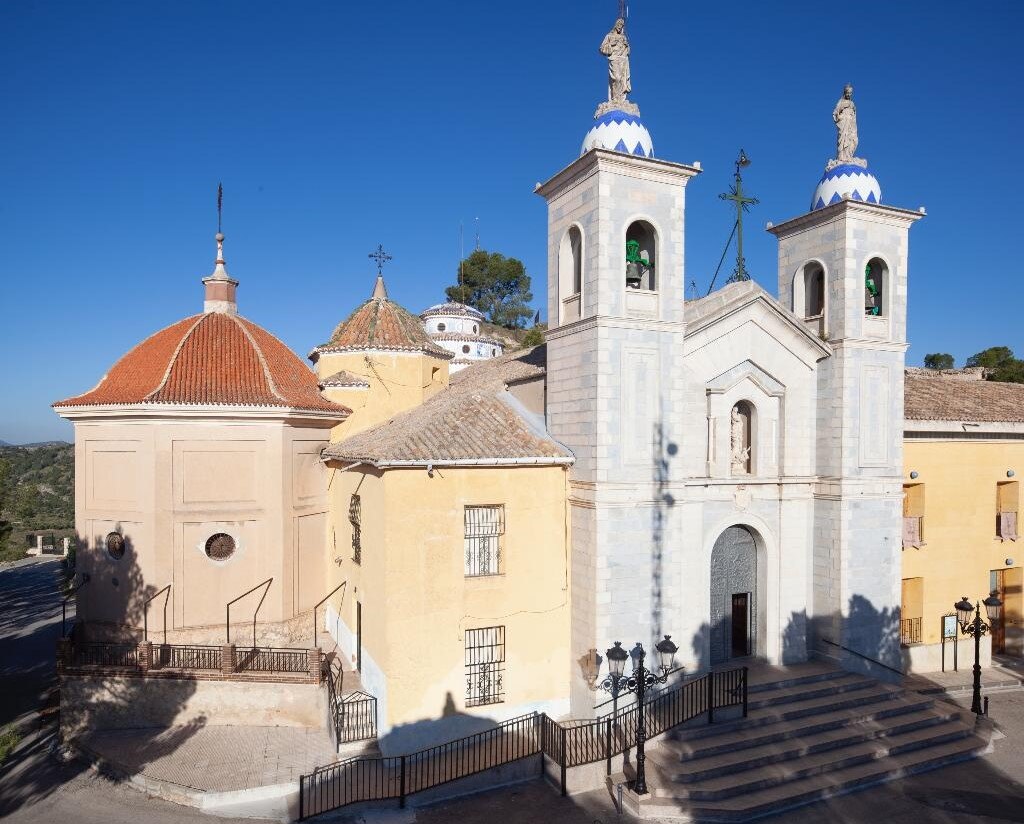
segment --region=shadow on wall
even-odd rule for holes
[[[678,452],[678,446],[673,442],[666,442],[663,423],[660,421],[654,424],[652,443],[652,462],[654,469],[655,502],[652,511],[651,572],[651,592],[650,596],[651,610],[650,625],[652,638],[658,640],[662,637],[663,605],[663,593],[664,533],[670,510],[675,504],[675,498],[667,491],[671,475],[670,461]]]
[[[169,755],[206,723],[206,718],[182,714],[197,686],[193,679],[164,680],[159,691],[146,679],[133,677],[105,678],[68,676],[60,686],[56,677],[56,648],[61,635],[61,605],[68,582],[57,561],[43,560],[4,572],[0,581],[0,595],[6,607],[0,619],[0,691],[5,695],[0,720],[18,723],[23,739],[4,764],[0,777],[0,817],[50,795],[88,769],[80,760],[60,763],[50,755],[59,738],[58,717],[71,738],[98,727],[136,728],[143,708],[146,721],[132,745],[118,754],[125,769],[110,777],[118,781],[142,771],[155,758]],[[153,588],[145,586],[133,547],[126,543],[122,557],[95,558],[104,546],[77,553],[79,570],[92,576],[78,596],[89,590],[93,599],[110,598],[129,620],[141,623],[142,609]],[[75,611],[69,602],[69,620]],[[15,702],[5,699],[15,694]]]
[[[505,719],[500,719],[474,715],[459,711],[456,707],[452,693],[449,690],[437,717],[420,720],[394,726],[378,742],[382,755],[408,754],[415,751],[495,728]],[[496,704],[495,707],[500,709],[504,704]]]
[[[877,609],[864,597],[855,594],[850,600],[846,616],[839,614],[809,618],[805,611],[791,612],[781,634],[780,662],[784,665],[804,662],[815,652],[834,660],[845,668],[884,680],[894,680],[899,672],[907,672],[910,661],[909,651],[900,644],[900,614],[898,609]],[[690,641],[698,672],[707,671],[712,665],[710,655],[712,632],[717,631],[730,638],[732,629],[730,616],[713,624],[703,623]],[[763,651],[755,649],[752,656],[731,658],[739,666],[751,661],[764,660]]]

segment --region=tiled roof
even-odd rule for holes
[[[544,376],[545,347],[541,346],[470,366],[453,376],[450,386],[418,407],[374,428],[359,433],[326,448],[324,458],[348,461],[363,461],[374,464],[446,462],[486,463],[490,461],[517,461],[543,463],[565,463],[572,460],[571,453],[548,435],[540,421],[534,419],[513,400],[505,388],[507,382],[530,376]]]
[[[154,334],[136,346],[120,359],[91,391],[57,402],[54,407],[156,403],[195,405],[234,405],[280,407],[337,413],[340,420],[350,411],[321,397],[315,375],[299,358],[278,339],[252,322],[233,314],[212,312],[186,318]]]
[[[323,378],[320,382],[321,388],[326,387],[352,387],[369,388],[369,383],[366,378],[355,374],[346,370],[341,370]]]
[[[420,314],[420,318],[424,319],[435,316],[467,316],[475,318],[478,320],[484,320],[484,314],[475,308],[462,303],[454,302],[447,302],[440,304],[434,305],[425,310]]]
[[[965,380],[961,378],[940,376],[925,376],[908,373],[905,379],[904,417],[908,420],[933,420],[975,422],[1024,422],[1024,384],[1008,383],[980,380]]]
[[[322,352],[352,351],[372,349],[422,352],[437,358],[450,359],[453,355],[433,342],[424,329],[421,321],[399,305],[389,300],[382,289],[359,307],[344,321],[337,326],[329,341],[315,348],[311,356],[315,357]]]

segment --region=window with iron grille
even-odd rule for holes
[[[357,494],[351,494],[348,517],[352,530],[351,544],[352,542],[352,557],[354,562],[361,563],[361,507],[360,496]]]
[[[465,635],[465,651],[466,685],[465,706],[469,707],[504,702],[503,677],[503,667],[505,660],[505,626],[497,626],[474,629],[467,629]]]
[[[465,576],[473,577],[501,574],[501,537],[505,532],[504,505],[492,505],[490,506],[465,506],[464,554],[465,558]]]

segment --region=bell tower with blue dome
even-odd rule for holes
[[[643,582],[657,581],[680,563],[681,519],[674,510],[653,530],[651,517],[665,505],[652,480],[660,472],[664,483],[675,480],[676,464],[666,457],[682,437],[682,421],[671,410],[684,391],[684,373],[678,368],[684,346],[684,258],[685,194],[688,181],[700,172],[699,164],[683,165],[656,157],[651,137],[630,94],[629,43],[621,17],[601,43],[600,52],[608,59],[608,99],[598,106],[578,158],[536,189],[548,205],[547,423],[549,432],[576,455],[570,478],[571,533],[573,582],[572,660],[619,639],[643,640],[648,649],[678,622],[678,588],[622,585],[620,574],[624,569]],[[574,713],[593,712],[594,696],[576,669],[570,696]]]
[[[767,229],[778,238],[779,301],[830,347],[832,354],[818,365],[817,388],[815,521],[812,625],[818,637],[846,647],[844,666],[864,670],[868,658],[897,668],[901,666],[898,644],[880,645],[879,638],[899,636],[904,367],[907,344],[908,248],[910,227],[925,213],[882,204],[880,185],[863,158],[855,157],[858,139],[852,86],[847,85],[833,112],[838,148],[813,193],[810,212]],[[836,646],[821,648],[834,655]]]

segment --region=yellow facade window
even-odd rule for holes
[[[903,514],[902,545],[904,549],[910,547],[917,548],[924,547],[925,485],[921,484],[908,484],[903,486]]]
[[[1016,541],[1018,536],[1019,486],[1017,480],[997,483],[997,498],[996,537],[1004,541]]]
[[[501,539],[505,531],[504,505],[488,505],[486,506],[466,506],[464,520],[464,543],[465,577],[476,577],[502,574]]]

